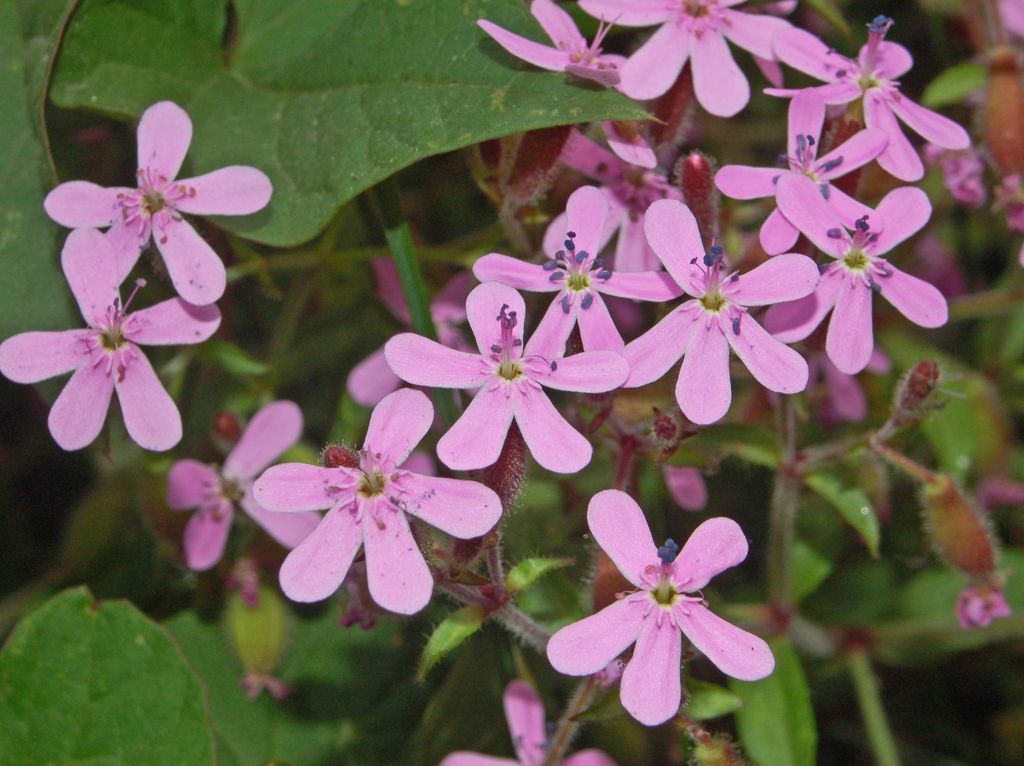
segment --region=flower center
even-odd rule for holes
[[[728,302],[723,293],[718,289],[701,296],[700,301],[704,308],[709,312],[716,313],[720,311]]]
[[[695,18],[700,18],[710,14],[710,9],[704,0],[683,0],[683,6],[687,14]]]
[[[853,248],[845,257],[843,262],[847,269],[852,271],[863,272],[867,270],[871,263],[871,259],[868,255],[858,248]]]
[[[565,288],[568,292],[585,293],[580,305],[586,311],[593,303],[593,295],[588,292],[592,288],[591,277],[606,283],[614,273],[604,268],[603,258],[592,258],[586,250],[577,250],[575,240],[577,234],[573,231],[567,231],[563,249],[557,251],[552,259],[548,260],[542,268],[551,272],[549,280],[554,283],[565,280]],[[564,312],[568,314],[572,305],[569,295],[562,295],[562,307]]]
[[[151,216],[159,212],[165,208],[167,203],[165,197],[161,192],[154,190],[145,190],[142,195],[140,204],[141,212],[145,215]]]
[[[244,496],[245,492],[242,486],[237,480],[230,478],[222,478],[220,488],[220,493],[226,499],[233,502],[239,502]]]
[[[371,497],[383,494],[384,489],[387,483],[387,479],[382,471],[378,467],[374,467],[369,470],[362,470],[358,490],[359,494],[365,497]]]
[[[101,346],[108,351],[115,351],[125,344],[125,338],[119,322],[100,332],[99,338]]]
[[[499,323],[500,329],[500,342],[491,346],[492,358],[499,363],[497,371],[498,376],[510,381],[516,380],[522,373],[522,368],[519,362],[520,351],[522,344],[522,339],[514,335],[514,330],[518,323],[517,312],[508,310],[508,304],[503,304],[496,319]]]
[[[581,291],[587,289],[590,285],[589,276],[585,273],[570,273],[567,282],[568,289],[575,291]]]

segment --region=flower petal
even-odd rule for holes
[[[874,345],[872,323],[872,290],[859,279],[845,278],[841,284],[826,337],[826,349],[829,357],[840,371],[853,375],[864,369],[870,358]]]
[[[384,346],[384,355],[391,370],[400,378],[415,385],[424,385],[446,388],[472,388],[482,385],[490,374],[480,356],[448,348],[434,341],[412,333],[401,333],[391,338]]]
[[[569,61],[566,53],[548,45],[544,45],[533,41],[511,32],[485,19],[479,19],[477,23],[490,37],[509,53],[517,58],[544,69],[555,71],[564,71]]]
[[[898,79],[913,67],[913,57],[907,49],[897,43],[883,40],[877,46],[872,55],[874,65],[878,74],[887,79]],[[868,55],[868,46],[864,45],[861,50],[858,58],[863,67]]]
[[[213,303],[223,295],[226,285],[226,272],[221,260],[206,241],[202,239],[192,226],[183,220],[168,218],[154,226],[154,239],[162,256],[175,289],[183,299],[196,305],[205,305]]]
[[[699,310],[692,310],[688,303],[672,311],[653,327],[625,346],[624,354],[630,369],[630,374],[624,386],[631,388],[642,386],[661,378],[684,354],[692,328],[699,314]]]
[[[673,581],[679,589],[685,592],[696,592],[705,587],[711,579],[723,571],[741,563],[748,555],[748,542],[737,522],[725,517],[716,517],[704,521],[691,535],[676,558],[673,574]]]
[[[114,223],[108,230],[105,235],[108,242],[113,249],[116,265],[115,271],[119,283],[124,281],[137,263],[142,251],[150,241],[151,235],[148,227],[141,227],[134,223],[124,224],[119,221]]]
[[[618,237],[616,242],[613,266],[615,272],[620,274],[627,273],[649,272],[661,269],[661,262],[648,244],[644,231],[644,219],[643,214],[635,219],[630,211],[623,210],[621,215],[616,219],[620,221],[618,228]]]
[[[154,182],[160,178],[171,180],[176,178],[191,141],[192,133],[192,123],[186,112],[174,102],[162,101],[151,106],[142,114],[137,131],[137,145],[138,168],[152,175]]]
[[[632,165],[648,169],[656,168],[658,161],[655,152],[640,133],[636,133],[631,136],[621,132],[613,121],[606,121],[602,123],[609,147],[617,157]]]
[[[780,393],[792,394],[805,390],[808,380],[808,366],[802,356],[765,331],[757,321],[747,313],[740,321],[738,334],[730,327],[723,326],[722,331],[734,351],[758,382],[770,390]],[[722,318],[723,325],[728,321]]]
[[[625,272],[615,271],[608,280],[600,283],[597,289],[603,294],[631,299],[658,302],[668,301],[683,295],[683,291],[669,274],[662,272]]]
[[[682,613],[676,613],[684,633],[693,645],[707,657],[722,672],[734,678],[751,681],[766,677],[773,671],[775,662],[770,648],[762,639],[723,620],[701,604],[690,602]]]
[[[396,390],[402,385],[402,381],[391,369],[386,359],[385,348],[381,347],[353,367],[346,381],[346,388],[349,394],[357,404],[368,407],[373,407],[388,394]],[[430,343],[426,339],[421,340]]]
[[[484,535],[499,522],[502,512],[501,501],[494,491],[480,483],[475,481],[428,476],[407,472],[400,479],[402,510],[457,538],[467,539]]]
[[[168,485],[166,499],[167,504],[172,510],[179,511],[190,509],[199,506],[205,496],[218,486],[220,480],[218,474],[208,465],[192,459],[184,459],[175,462],[168,473]]]
[[[662,610],[656,609],[643,623],[632,657],[624,669],[621,681],[620,696],[623,705],[632,717],[646,726],[656,726],[673,717],[678,711],[681,701],[681,633]]]
[[[783,170],[778,168],[766,168],[741,165],[726,165],[718,170],[714,179],[715,185],[721,193],[732,199],[745,200],[774,196],[776,189],[776,182]]]
[[[592,748],[577,752],[567,758],[562,762],[562,766],[616,766],[616,762],[609,756],[602,751]]]
[[[923,228],[928,222],[932,213],[932,207],[927,195],[923,190],[915,187],[901,187],[888,193],[877,206],[876,212],[883,224],[883,228],[871,245],[870,254],[877,255],[888,252]]]
[[[386,609],[401,614],[412,614],[421,610],[429,602],[433,587],[433,580],[422,553],[413,537],[405,514],[391,507],[390,502],[381,500],[374,503],[376,513],[371,513],[369,508],[365,509],[362,523],[367,569],[367,577],[370,594],[375,602]]]
[[[706,506],[708,498],[707,486],[701,473],[697,468],[690,466],[680,466],[664,465],[662,469],[666,484],[673,499],[683,510],[694,511],[703,510]]]
[[[548,642],[546,652],[551,665],[560,673],[579,676],[600,672],[614,659],[634,643],[641,629],[643,614],[650,600],[645,596],[639,599],[627,597],[614,602],[609,606],[592,615],[558,630]]]
[[[759,232],[759,242],[767,254],[774,255],[790,251],[795,245],[800,233],[794,225],[780,211],[776,206],[764,221]]]
[[[845,254],[843,248],[848,239],[837,215],[823,197],[817,185],[809,178],[801,174],[791,173],[781,177],[778,186],[777,201],[781,212],[790,223],[806,236],[820,249],[827,254],[837,258],[841,257]],[[838,230],[841,236],[831,238],[828,232]]]
[[[802,29],[791,27],[776,34],[771,41],[774,56],[786,64],[802,72],[825,82],[835,81],[837,69],[843,68],[843,62],[852,63],[833,51],[816,36]]]
[[[575,47],[579,46],[586,47],[586,40],[578,29],[570,14],[551,0],[532,0],[530,11],[533,16],[556,45],[563,42],[568,43]]]
[[[481,388],[476,394],[460,417],[437,443],[437,455],[444,464],[454,470],[470,470],[489,466],[498,459],[513,417],[511,404],[504,385],[496,385],[489,388]]]
[[[817,174],[820,178],[828,180],[842,176],[874,160],[885,148],[888,142],[888,138],[884,132],[876,129],[866,128],[856,133],[843,143],[817,159],[815,164],[818,169]],[[837,162],[831,170],[822,170],[823,167]]]
[[[886,97],[879,89],[873,88],[865,92],[864,99],[865,122],[868,128],[881,130],[888,137],[888,143],[885,149],[877,158],[879,165],[890,174],[903,181],[912,182],[920,180],[924,174],[924,168],[919,155],[903,133],[893,113],[892,100]]]
[[[583,186],[572,193],[567,201],[566,208],[568,230],[575,234],[575,252],[586,252],[592,256],[597,256],[601,241],[601,236],[609,210],[609,205],[605,194],[595,186]]]
[[[513,396],[513,411],[524,440],[537,463],[551,472],[568,474],[576,473],[589,463],[593,452],[590,442],[565,420],[542,390],[526,388],[523,393]],[[592,352],[598,355],[611,352]]]
[[[599,350],[584,352],[556,360],[556,368],[538,371],[533,377],[544,386],[558,390],[575,392],[598,393],[611,390],[621,385],[629,375],[629,367],[624,357],[619,352]]]
[[[491,346],[500,342],[501,328],[498,319],[501,308],[506,305],[509,316],[514,313],[517,321],[513,335],[520,338],[524,336],[525,314],[525,303],[523,297],[515,289],[496,282],[485,282],[472,290],[468,296],[466,304],[467,318],[473,333],[478,348],[483,355],[489,355]]]
[[[884,224],[874,210],[849,196],[835,185],[830,185],[828,203],[844,226],[849,229],[855,229],[856,221],[867,215],[869,219],[869,226],[883,226]]]
[[[69,451],[83,448],[92,442],[103,427],[114,386],[112,377],[106,373],[105,365],[84,364],[76,370],[54,403],[48,417],[48,425],[52,436],[59,446]]]
[[[88,331],[77,330],[54,332],[26,332],[11,337],[0,343],[0,373],[15,383],[33,383],[69,372],[89,362],[89,353],[86,341]]]
[[[346,508],[337,508],[327,513],[313,531],[289,553],[281,567],[279,577],[282,590],[292,601],[305,602],[321,601],[332,595],[342,583],[362,542],[362,531],[353,512]]]
[[[516,258],[498,253],[489,253],[476,260],[473,266],[473,274],[480,282],[495,281],[516,289],[538,292],[553,292],[562,289],[562,282],[552,282],[549,278],[552,272],[546,271],[540,264],[528,263]]]
[[[583,347],[586,351],[595,351],[602,350],[611,351],[622,354],[625,344],[610,314],[607,306],[599,293],[594,291],[591,305],[585,310],[581,309],[577,316]],[[628,378],[628,364],[625,369]]]
[[[223,471],[225,476],[244,481],[256,476],[298,441],[302,431],[303,423],[302,412],[295,403],[285,400],[279,400],[271,403],[262,408],[252,417],[237,443],[225,461]]]
[[[221,498],[206,505],[191,516],[183,533],[183,545],[187,566],[194,571],[205,571],[216,565],[222,557],[230,530],[233,517],[233,507],[231,503]]]
[[[798,157],[800,151],[798,137],[802,137],[809,145],[808,137],[815,142],[819,141],[821,134],[825,116],[825,104],[823,99],[812,87],[801,91],[791,99],[788,114],[788,155],[792,158]],[[814,149],[815,155],[818,150]]]
[[[776,59],[772,46],[772,40],[777,33],[790,29],[791,25],[785,20],[765,14],[753,14],[726,9],[722,13],[723,23],[721,27],[721,33],[733,43],[757,56],[770,61]]]
[[[821,280],[815,292],[804,298],[770,307],[764,319],[766,329],[783,343],[792,343],[806,338],[816,329],[834,305],[844,279],[842,267],[837,266],[825,270],[821,275]]]
[[[144,345],[169,345],[201,343],[213,335],[220,326],[221,316],[219,309],[214,305],[195,306],[179,298],[173,298],[131,314],[134,320],[130,336],[132,342]]]
[[[503,704],[510,734],[519,762],[523,764],[539,764],[543,761],[547,735],[545,728],[545,717],[543,705],[535,690],[526,682],[517,679],[509,683],[503,695]]]
[[[439,766],[520,766],[520,761],[505,758],[501,758],[464,751],[448,754],[441,762]]]
[[[366,432],[364,446],[370,453],[379,453],[393,461],[397,465],[401,465],[426,434],[433,422],[434,410],[429,398],[421,391],[413,389],[403,388],[386,396],[373,410]]]
[[[472,275],[470,271],[464,270],[457,273],[446,282],[430,301],[430,314],[435,323],[439,325],[443,323],[457,324],[466,321],[466,313],[465,304],[472,285]]]
[[[623,160],[596,143],[577,129],[573,129],[563,148],[560,159],[562,163],[588,177],[605,182],[619,177],[626,170]],[[550,254],[554,253],[545,247],[545,252]]]
[[[180,441],[182,434],[182,424],[179,412],[174,402],[158,378],[145,355],[140,351],[113,380],[117,391],[126,429],[133,440],[146,450],[163,451],[171,448]]]
[[[943,326],[948,321],[948,305],[946,299],[938,289],[929,283],[895,268],[890,265],[891,277],[880,277],[876,280],[882,295],[909,320],[922,327],[933,328]]]
[[[355,483],[344,468],[327,468],[301,463],[288,463],[273,466],[265,471],[253,484],[253,497],[260,506],[272,512],[296,512],[324,510],[337,504],[339,497],[331,488],[350,484],[354,487]]]
[[[725,283],[723,287],[724,294],[730,301],[746,306],[761,306],[798,299],[812,293],[819,282],[820,276],[816,263],[806,256],[794,253],[785,253],[777,256]]]
[[[240,502],[244,511],[277,542],[286,548],[293,549],[309,536],[321,521],[321,515],[316,512],[304,512],[292,513],[270,512],[260,506],[255,500],[250,491],[245,494]]]
[[[579,5],[587,13],[593,17],[611,22],[621,26],[648,26],[661,23],[672,17],[673,12],[663,0],[580,0]]]
[[[685,415],[693,422],[699,424],[710,424],[725,416],[731,403],[731,382],[729,370],[729,344],[716,322],[708,322],[702,317],[695,325],[688,344],[675,390],[676,399]]]
[[[647,567],[660,564],[657,551],[646,516],[636,501],[625,492],[613,488],[599,492],[592,497],[588,506],[587,517],[588,526],[596,541],[608,555],[626,579],[638,588],[645,588],[644,574]]]
[[[691,211],[682,202],[675,200],[658,200],[651,204],[644,215],[644,230],[648,242],[674,280],[689,294],[696,297],[704,293],[697,267],[690,262],[693,258],[701,259],[705,253],[696,221]]]
[[[549,305],[544,315],[527,342],[523,352],[524,357],[537,356],[554,360],[559,359],[564,355],[567,341],[576,323],[580,308],[581,296],[567,293],[559,294]],[[567,312],[563,301],[567,296],[569,303]]]
[[[746,77],[735,61],[723,35],[716,30],[706,29],[703,34],[691,36],[691,63],[694,87],[697,100],[706,111],[716,116],[730,117],[736,114],[746,106],[750,98],[750,88]]]
[[[678,25],[670,21],[661,26],[639,49],[633,53],[620,70],[621,81],[618,89],[625,95],[638,100],[647,100],[663,95],[674,83],[685,65],[689,52],[689,42],[687,33],[680,29]]]
[[[44,208],[48,216],[60,225],[70,228],[105,228],[115,222],[120,215],[119,196],[135,191],[126,187],[103,187],[87,181],[71,181],[60,184],[48,193],[44,201]]]
[[[251,166],[231,165],[197,177],[180,180],[178,184],[188,187],[188,196],[175,203],[176,209],[184,213],[206,215],[247,215],[261,210],[269,203],[272,193],[272,181],[261,171]]]
[[[76,229],[68,235],[61,253],[62,268],[83,317],[89,325],[103,325],[106,313],[118,297],[118,289],[121,281],[116,255],[104,235],[94,229]]]
[[[867,401],[863,390],[855,377],[841,372],[826,356],[821,362],[822,369],[828,396],[828,404],[837,416],[849,422],[857,422],[863,420],[867,414]]]

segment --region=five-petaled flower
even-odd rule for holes
[[[164,100],[150,107],[142,115],[138,128],[138,154],[137,187],[101,187],[88,181],[73,181],[60,184],[48,194],[44,202],[45,211],[57,223],[70,227],[109,228],[107,235],[114,248],[118,279],[124,279],[134,266],[142,250],[152,237],[165,262],[168,273],[178,294],[190,303],[201,305],[213,303],[222,296],[226,283],[225,267],[216,253],[183,218],[181,214],[218,215],[243,215],[255,212],[266,206],[272,193],[271,183],[264,173],[250,166],[228,166],[197,177],[176,180],[192,137],[192,124],[187,114],[176,104]]]
[[[580,6],[590,15],[611,19],[623,26],[662,25],[622,66],[620,90],[634,99],[652,99],[663,94],[672,86],[689,58],[697,100],[711,114],[728,117],[736,114],[748,103],[750,95],[749,83],[733,58],[726,39],[767,61],[775,59],[771,44],[773,35],[790,27],[789,23],[773,16],[747,13],[731,8],[744,0],[580,0]]]
[[[545,718],[543,704],[534,689],[524,681],[516,679],[509,683],[503,695],[505,714],[516,755],[516,760],[500,758],[464,751],[450,754],[443,759],[439,766],[540,766],[544,760],[549,739],[545,727]],[[615,762],[606,754],[596,749],[588,749],[577,753],[559,762],[563,766],[615,766]]]
[[[780,340],[789,343],[805,339],[834,307],[826,338],[826,352],[839,371],[852,375],[867,367],[874,347],[872,320],[872,295],[877,291],[911,321],[923,327],[934,328],[945,324],[949,314],[946,300],[937,288],[892,266],[883,255],[920,230],[930,219],[931,206],[925,193],[917,188],[905,187],[894,190],[882,199],[870,220],[862,219],[851,236],[809,178],[794,175],[780,179],[777,201],[784,215],[820,249],[835,260],[823,268],[819,285],[812,295],[797,301],[771,307],[765,319],[766,327]]]
[[[416,613],[430,601],[434,581],[410,528],[407,513],[460,539],[482,536],[498,522],[502,510],[500,500],[493,491],[478,482],[421,475],[400,467],[430,428],[434,409],[423,392],[403,388],[382,399],[372,412],[363,449],[358,454],[358,463],[351,466],[323,467],[293,462],[271,467],[256,480],[252,492],[257,503],[271,512],[328,511],[315,529],[289,553],[280,571],[280,583],[287,597],[299,602],[324,600],[338,589],[361,546],[365,548],[368,585],[372,599],[387,610],[404,614]]]
[[[900,92],[898,78],[911,69],[913,57],[903,46],[883,40],[893,21],[880,15],[869,26],[868,42],[862,47],[856,61],[840,54],[809,32],[795,28],[780,31],[774,39],[773,48],[779,60],[828,84],[815,88],[828,105],[847,104],[863,97],[863,114],[867,127],[881,130],[888,137],[888,145],[878,157],[880,167],[903,181],[916,181],[924,176],[922,160],[899,126],[897,117],[923,138],[943,148],[953,150],[967,149],[971,138],[960,125],[908,99]],[[773,95],[792,96],[801,91],[781,89],[766,89]]]
[[[601,294],[651,301],[665,301],[679,296],[682,291],[665,272],[625,273],[607,268],[599,256],[609,210],[608,199],[598,188],[586,186],[575,191],[569,198],[565,217],[557,218],[553,225],[563,225],[559,241],[544,245],[551,257],[543,264],[530,264],[506,255],[490,253],[477,260],[473,268],[474,275],[482,281],[493,280],[514,288],[532,291],[557,293],[542,323],[555,345],[566,342],[574,326],[578,323],[584,349],[622,352],[625,344],[609,313]]]
[[[748,553],[748,542],[736,522],[724,517],[709,518],[696,529],[681,550],[671,538],[657,548],[643,512],[630,495],[615,489],[598,492],[590,501],[587,517],[591,534],[629,582],[637,588],[595,614],[560,629],[547,644],[547,656],[556,670],[573,676],[598,673],[631,645],[637,644],[622,674],[620,694],[623,706],[635,719],[648,726],[658,725],[675,715],[681,702],[680,677],[682,634],[724,673],[741,680],[757,680],[770,674],[775,667],[772,652],[763,640],[719,618],[709,610],[700,592],[716,574],[743,561]]]
[[[705,253],[695,219],[687,207],[678,201],[665,200],[653,203],[645,218],[646,238],[675,281],[692,298],[676,308],[651,329],[626,346],[625,355],[631,369],[626,387],[643,386],[663,376],[681,356],[683,360],[675,391],[681,411],[696,424],[714,423],[725,415],[732,401],[729,367],[730,345],[759,383],[775,392],[792,394],[805,389],[809,372],[803,357],[767,333],[748,313],[748,308],[801,298],[814,290],[820,276],[812,259],[793,253],[780,255],[745,273],[726,271],[724,250],[716,245]]]
[[[72,377],[54,403],[48,418],[50,431],[57,443],[67,451],[83,448],[94,440],[103,426],[113,391],[117,392],[127,432],[142,448],[160,451],[171,449],[182,437],[182,422],[177,408],[138,345],[198,344],[213,335],[222,319],[216,306],[193,306],[177,297],[129,314],[128,309],[132,297],[122,304],[118,290],[122,277],[117,268],[112,247],[104,235],[93,229],[78,229],[68,235],[61,257],[63,270],[88,328],[58,332],[27,332],[11,337],[0,344],[0,373],[18,383],[33,383],[74,370]]]
[[[731,198],[744,200],[775,196],[780,177],[792,173],[804,175],[816,183],[821,193],[845,225],[852,229],[857,220],[871,213],[869,208],[855,200],[830,182],[874,160],[884,149],[888,141],[884,133],[876,129],[861,130],[839,146],[818,158],[818,152],[825,115],[825,103],[814,89],[807,89],[794,96],[789,106],[788,153],[785,158],[788,168],[784,169],[728,165],[721,168],[715,176],[715,184],[722,193]],[[765,220],[760,230],[760,242],[766,252],[773,255],[790,250],[796,242],[800,233],[776,207]]]
[[[573,473],[585,467],[593,454],[589,441],[570,425],[554,406],[542,387],[575,392],[598,393],[612,390],[622,384],[629,374],[625,358],[613,351],[588,351],[563,358],[565,343],[560,324],[545,318],[524,346],[522,327],[526,309],[522,296],[512,288],[489,281],[475,288],[467,298],[467,316],[480,353],[475,354],[454,350],[417,335],[406,333],[395,336],[385,346],[386,359],[394,372],[404,380],[415,385],[479,389],[463,414],[438,442],[437,453],[442,462],[457,471],[488,467],[497,460],[514,417],[530,452],[541,466],[558,473]]]
[[[316,526],[320,518],[318,513],[281,514],[268,512],[257,503],[252,494],[252,485],[256,476],[299,440],[302,428],[302,413],[293,402],[282,400],[266,405],[255,414],[220,469],[192,459],[179,460],[172,466],[168,475],[167,505],[174,510],[198,509],[185,528],[183,542],[187,565],[198,572],[213,567],[221,558],[227,541],[236,504],[254,521],[285,547],[294,549]]]

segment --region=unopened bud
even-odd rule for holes
[[[686,65],[670,89],[655,101],[651,108],[651,113],[661,121],[653,123],[650,132],[651,142],[654,146],[681,142],[694,97],[694,87],[690,67]]]
[[[259,589],[259,598],[256,606],[251,606],[236,592],[229,593],[227,600],[226,619],[230,642],[247,674],[259,677],[269,676],[280,663],[285,649],[287,628],[287,611],[281,598],[275,589],[262,584]]]
[[[360,462],[359,455],[357,451],[340,444],[330,444],[325,446],[321,454],[321,462],[324,467],[333,468],[341,467],[352,468],[358,467]]]
[[[896,387],[889,424],[896,430],[917,424],[931,411],[936,407],[936,391],[941,378],[941,371],[937,361],[928,359],[918,362],[904,377]]]
[[[594,610],[598,611],[615,602],[618,594],[635,590],[635,586],[630,583],[603,550],[599,550],[595,566],[593,584],[593,598]]]
[[[1015,52],[1007,46],[1000,46],[993,51],[989,59],[988,78],[985,111],[985,137],[991,158],[1002,176],[1024,173],[1024,132],[1020,129],[1024,121],[1024,96]]]
[[[216,413],[213,429],[216,436],[231,442],[237,441],[241,435],[241,426],[237,417],[234,414],[224,411]]]
[[[572,129],[572,125],[564,125],[530,131],[523,133],[516,148],[513,161],[502,179],[502,188],[505,204],[517,207],[533,201],[548,188],[564,147]]]
[[[997,547],[987,519],[974,505],[951,477],[945,474],[934,474],[931,481],[924,483],[921,492],[921,503],[925,521],[925,528],[936,552],[951,565],[974,579],[987,579],[993,575],[998,557]]]
[[[704,245],[710,246],[718,230],[719,193],[714,184],[714,163],[702,152],[696,150],[681,159],[677,165],[676,173],[683,196],[683,200],[695,217]]]
[[[695,766],[743,766],[746,762],[726,735],[713,735],[715,736],[695,737],[695,745],[692,755],[691,763]]]
[[[497,461],[485,470],[482,482],[494,491],[500,498],[504,512],[509,513],[518,503],[526,471],[527,457],[526,445],[517,425],[512,423]]]

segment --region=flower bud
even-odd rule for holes
[[[987,518],[979,511],[951,477],[945,474],[934,474],[931,480],[922,484],[921,503],[927,532],[937,553],[951,565],[973,578],[987,579],[994,575],[998,554],[997,548]]]
[[[259,589],[259,598],[256,606],[249,606],[238,592],[230,592],[227,599],[226,620],[230,642],[247,674],[262,677],[269,676],[281,661],[285,649],[287,628],[287,611],[281,598],[275,589],[262,584]]]
[[[896,387],[889,423],[893,429],[899,429],[918,424],[927,413],[936,408],[936,391],[941,378],[941,371],[937,361],[927,359],[919,362],[906,374]]]
[[[516,208],[533,201],[547,189],[572,129],[572,125],[564,125],[524,132],[519,139],[514,155],[514,159],[503,175],[501,186],[505,205]]]
[[[988,79],[984,119],[985,137],[991,158],[1002,176],[1024,173],[1024,131],[1020,130],[1024,122],[1024,94],[1015,52],[1007,46],[1000,46],[993,51],[989,59]]]
[[[710,247],[718,229],[719,193],[714,184],[714,164],[710,158],[698,150],[694,150],[688,155],[680,159],[675,170],[683,196],[683,200],[695,217],[704,244]]]
[[[527,452],[525,443],[517,425],[513,423],[510,427],[504,444],[496,462],[484,471],[483,483],[494,491],[500,498],[504,512],[509,513],[518,503],[526,470],[526,462]]]
[[[740,766],[745,762],[737,752],[733,743],[724,735],[716,735],[707,737],[695,738],[695,745],[692,755],[691,763],[695,766]]]
[[[213,429],[216,436],[230,442],[235,442],[241,437],[241,425],[238,419],[234,414],[224,411],[220,411],[215,416]]]
[[[959,596],[956,608],[956,614],[961,627],[965,629],[970,629],[988,626],[993,619],[1010,616],[1011,611],[1005,599],[1000,582],[983,581],[978,584],[966,587]]]
[[[650,130],[651,144],[656,147],[665,144],[681,142],[694,97],[694,89],[690,67],[688,65],[683,68],[675,82],[668,91],[656,100],[651,107],[651,113],[662,122],[652,122]]]
[[[359,455],[357,451],[340,444],[330,444],[325,446],[321,454],[321,462],[324,467],[333,468],[342,467],[351,468],[355,468],[359,466]]]

